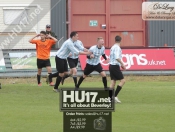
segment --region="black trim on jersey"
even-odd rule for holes
[[[102,56],[106,61],[107,59],[107,58],[105,54],[103,54]]]

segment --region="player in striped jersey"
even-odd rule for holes
[[[70,76],[73,75],[73,78],[75,86],[76,88],[77,82],[77,69],[76,68],[78,64],[78,59],[79,55],[76,55],[72,53],[70,53],[68,58],[67,59],[69,66],[71,69],[69,75],[64,76],[62,79],[62,86],[63,84],[65,79]],[[74,42],[74,47],[79,51],[83,51],[87,52],[88,51],[85,47],[84,49],[83,43],[79,40],[78,40]]]
[[[110,52],[110,59],[109,64],[110,62],[109,69],[111,80],[110,89],[111,89],[115,89],[114,88],[116,84],[116,81],[119,80],[120,82],[117,86],[115,93],[115,102],[117,103],[121,103],[121,101],[117,98],[119,97],[117,97],[122,87],[125,83],[125,80],[123,75],[120,69],[121,66],[124,71],[126,68],[122,61],[122,51],[120,47],[121,38],[120,36],[116,36],[115,38],[115,42],[117,42],[111,47]],[[110,90],[110,95],[109,95],[112,99],[112,91]]]
[[[68,75],[68,71],[67,60],[66,60],[70,53],[70,52],[74,54],[75,55],[83,54],[86,55],[92,54],[89,52],[85,52],[79,51],[75,48],[73,43],[78,40],[78,33],[73,31],[72,33],[71,31],[70,37],[69,39],[65,41],[59,50],[57,51],[56,56],[55,58],[57,71],[59,72],[59,74],[56,80],[56,81],[53,91],[58,92],[59,92],[58,87],[62,79],[62,77],[64,77],[67,73]]]
[[[92,54],[86,57],[88,58],[87,61],[86,67],[85,67],[83,76],[81,76],[76,87],[76,89],[77,91],[80,85],[87,76],[88,75],[94,71],[95,71],[99,72],[102,77],[103,84],[105,89],[107,89],[107,80],[105,72],[104,72],[100,63],[100,58],[102,55],[104,59],[107,60],[105,53],[104,40],[102,37],[98,37],[100,38],[97,38],[97,45],[95,45],[91,47],[90,48],[89,50]]]

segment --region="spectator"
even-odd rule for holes
[[[46,26],[46,34],[47,34],[57,39],[57,37],[54,32],[51,31],[51,26],[52,25],[48,24]],[[52,45],[51,49],[52,48],[56,48],[56,45]]]

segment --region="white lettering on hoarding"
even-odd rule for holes
[[[152,60],[150,61],[146,59],[146,54],[138,54],[140,55],[134,54],[123,54],[122,56],[122,60],[126,60],[127,61],[123,61],[126,67],[126,69],[128,69],[132,67],[130,66],[137,65],[144,65],[142,66],[151,65],[166,65],[166,64],[165,60],[158,61]],[[136,60],[136,64],[134,64],[134,60]]]
[[[136,65],[134,63],[134,59],[136,59],[137,65],[147,65],[148,62],[146,58],[145,59],[146,55],[144,54],[139,54],[141,55],[133,54],[123,54],[122,57],[123,62],[126,67],[126,69],[129,69],[132,65]],[[127,61],[124,61],[125,60]]]
[[[166,65],[166,64],[165,60],[160,61],[156,61],[153,60],[149,61],[147,65]]]
[[[146,54],[122,54],[122,60],[124,64],[126,67],[126,69],[130,69],[132,65],[133,66],[135,65],[144,66],[149,65],[154,66],[158,65],[163,66],[161,65],[166,65],[166,61],[164,60],[149,60],[146,58]],[[104,59],[101,59],[101,64],[107,66],[105,65],[109,65],[109,63],[104,63],[104,61],[103,63]]]

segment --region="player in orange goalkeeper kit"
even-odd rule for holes
[[[40,34],[37,35],[30,39],[29,42],[33,44],[36,44],[37,60],[37,65],[38,71],[37,76],[38,86],[41,86],[41,84],[40,80],[41,76],[42,68],[46,67],[46,68],[48,72],[48,74],[52,74],[50,59],[50,52],[52,45],[54,45],[58,40],[55,38],[49,35],[47,35],[45,31],[41,31]],[[52,79],[49,80],[50,86],[54,86],[54,82],[53,84]],[[34,38],[39,37],[40,35],[40,39],[36,39]]]

